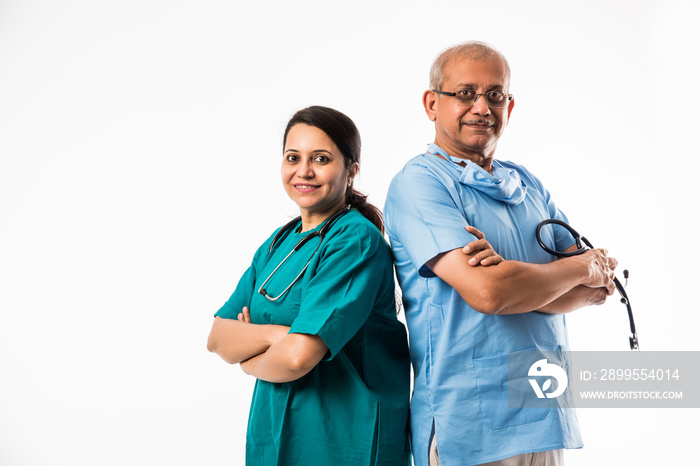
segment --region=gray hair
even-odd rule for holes
[[[504,83],[507,89],[510,82],[511,71],[507,60],[503,54],[487,44],[479,41],[468,41],[448,48],[439,55],[434,62],[430,70],[430,89],[437,90],[441,90],[444,83],[444,68],[454,57],[459,57],[477,61],[483,61],[492,59],[496,57],[500,58],[506,66],[506,82]]]

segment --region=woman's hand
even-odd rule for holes
[[[471,226],[465,226],[466,230],[478,238],[478,239],[467,244],[461,251],[466,255],[473,255],[468,262],[469,265],[474,266],[480,265],[485,266],[497,265],[505,260],[492,248],[489,242],[485,239],[485,235],[475,227]]]
[[[239,363],[239,365],[243,372],[248,375],[252,375],[251,373],[251,369],[253,365],[254,364],[250,361],[256,357],[257,356],[253,356],[253,357]]]
[[[266,324],[256,325],[251,322],[250,311],[248,307],[244,307],[235,319],[215,317],[207,344],[209,351],[216,353],[226,362],[233,364],[249,359],[266,351],[272,345],[286,336],[290,327],[279,325]]]
[[[240,367],[247,374],[268,382],[281,383],[297,380],[311,371],[328,353],[328,347],[318,335],[291,333],[269,347],[265,352],[241,362]]]
[[[244,306],[241,313],[238,313],[237,320],[241,322],[251,324],[250,312],[249,308]],[[253,364],[246,364],[251,358],[240,362],[239,364],[244,373],[250,375],[250,369],[248,369],[248,366]]]
[[[237,320],[243,322],[248,323],[252,323],[251,320],[250,315],[250,311],[248,307],[243,307],[242,312],[238,314]]]

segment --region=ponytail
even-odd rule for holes
[[[283,138],[283,148],[286,143],[288,132],[295,124],[304,124],[321,129],[334,143],[343,155],[346,168],[348,168],[354,163],[360,164],[361,141],[359,132],[353,121],[346,115],[334,109],[320,106],[311,106],[296,112],[289,121],[285,130]],[[345,199],[347,204],[356,209],[384,234],[383,216],[378,208],[367,202],[367,196],[353,189],[352,184],[347,187]]]
[[[346,196],[346,203],[357,210],[366,218],[379,229],[379,230],[384,235],[384,229],[383,216],[381,210],[367,201],[367,196],[356,190],[351,185],[347,187]]]

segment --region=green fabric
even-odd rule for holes
[[[303,277],[278,302],[272,302],[258,293],[258,288],[306,233],[290,231],[279,240],[272,252],[268,251],[272,237],[263,244],[229,300],[216,314],[225,318],[235,318],[243,306],[249,306],[253,323],[288,325],[291,332],[319,335],[330,349],[327,358],[300,380],[279,384],[257,380],[250,411],[246,447],[246,465],[410,465],[407,431],[409,391],[409,360],[405,328],[396,318],[393,269],[389,248],[379,231],[357,211],[352,210],[333,225],[313,257]],[[291,283],[304,266],[320,240],[315,237],[288,259],[265,286],[271,296],[277,296]]]

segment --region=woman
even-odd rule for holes
[[[397,320],[391,251],[383,238],[382,213],[352,187],[360,162],[360,136],[355,124],[345,115],[330,108],[314,106],[298,111],[288,123],[283,139],[282,181],[288,195],[299,207],[301,216],[275,232],[256,252],[251,267],[246,271],[228,302],[217,312],[207,347],[230,363],[239,363],[246,373],[257,378],[249,416],[246,449],[246,464],[275,465],[410,465],[408,441],[409,359],[405,327]],[[473,250],[479,249],[486,263],[500,260],[484,239],[470,244]]]

